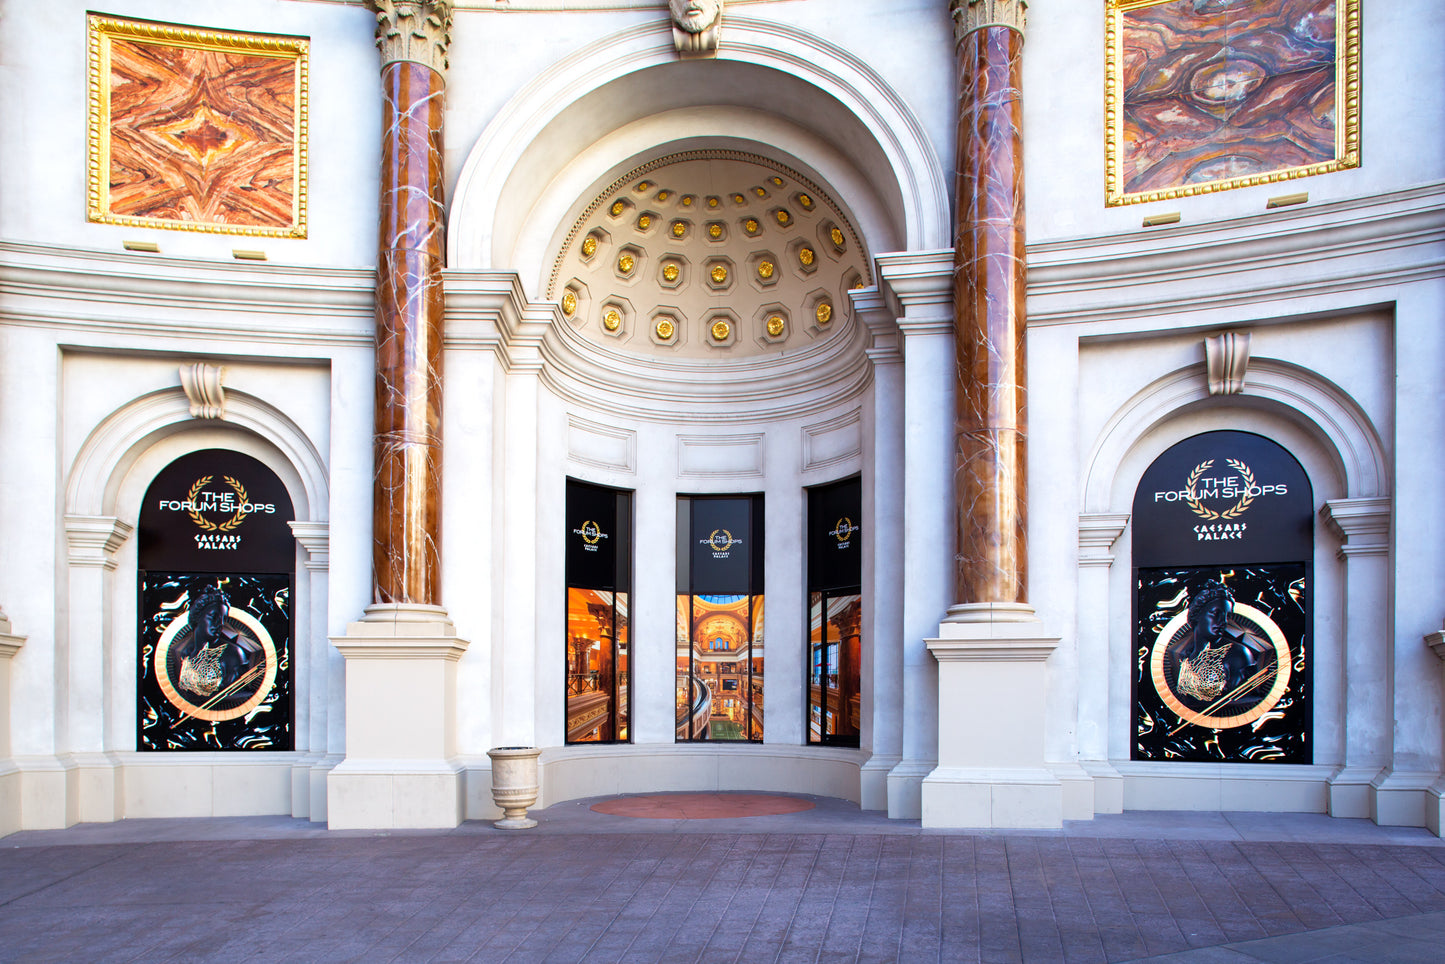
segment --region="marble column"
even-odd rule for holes
[[[374,492],[374,603],[440,605],[441,456],[444,222],[443,123],[446,60],[451,14],[448,2],[405,3],[377,0],[377,45],[381,49],[384,104],[376,297],[375,475]]]
[[[441,604],[441,420],[443,329],[443,191],[442,140],[444,81],[451,15],[448,1],[372,0],[381,52],[384,107],[377,289],[373,604],[332,643],[345,659],[345,758],[326,774],[325,816],[330,828],[446,828],[460,823],[465,779],[457,756],[456,667],[466,647]],[[306,807],[315,820],[321,808],[314,794]]]
[[[923,640],[937,664],[937,766],[921,781],[920,810],[924,827],[1059,827],[1064,814],[1063,786],[1046,761],[1046,662],[1061,640],[1047,633],[1028,602],[1026,542],[1026,340],[1021,73],[1025,0],[951,0],[959,73],[957,231],[953,265],[954,426],[953,433],[957,544],[953,568],[953,601],[936,637]]]
[[[958,379],[955,400],[955,494],[958,506],[955,601],[962,604],[1026,603],[1026,533],[1025,244],[1021,77],[1025,1],[1021,0],[951,0],[960,79],[957,154],[957,225],[954,270],[955,343]]]

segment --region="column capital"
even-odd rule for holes
[[[313,571],[323,571],[329,568],[329,523],[324,521],[293,521],[288,523],[296,540],[307,551],[306,569]]]
[[[1079,516],[1078,526],[1079,566],[1109,568],[1114,560],[1114,556],[1110,550],[1122,534],[1130,518],[1129,513],[1084,513]]]
[[[1342,543],[1338,550],[1340,558],[1361,555],[1387,555],[1389,550],[1391,499],[1383,498],[1334,499],[1326,501],[1319,511],[1320,516]]]
[[[113,571],[116,567],[114,555],[134,530],[132,526],[114,517],[106,516],[68,515],[64,517],[69,563],[74,566],[102,568]]]
[[[396,61],[412,61],[428,67],[442,75],[448,67],[447,53],[451,40],[452,0],[369,0],[369,5],[376,15],[375,42],[381,53],[383,67]]]
[[[882,283],[879,287],[896,311],[898,329],[905,335],[952,333],[954,322],[954,254],[951,249],[880,255],[876,260]]]
[[[1027,0],[950,0],[950,12],[954,23],[955,43],[961,43],[968,34],[982,28],[996,26],[1006,27],[1018,31],[1021,35],[1025,33]]]

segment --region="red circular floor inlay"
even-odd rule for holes
[[[716,819],[787,814],[813,809],[815,805],[812,801],[790,796],[742,793],[670,793],[623,797],[592,804],[590,809],[596,812],[626,817],[660,819]]]

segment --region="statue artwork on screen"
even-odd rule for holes
[[[720,38],[723,0],[668,0],[672,19],[674,44],[679,53],[715,56]]]

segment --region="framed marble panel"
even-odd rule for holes
[[[1106,0],[1106,204],[1112,206],[1180,197],[1313,175],[1360,166],[1359,127],[1360,0]]]
[[[89,62],[88,220],[102,223],[239,235],[305,238],[306,234],[308,39],[299,37],[233,33],[169,24],[123,20],[92,14],[88,18]]]

